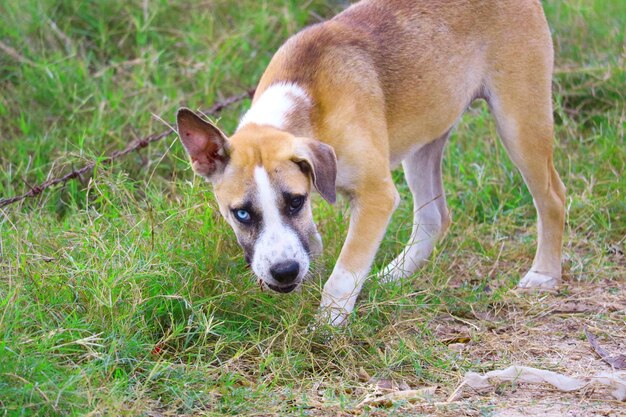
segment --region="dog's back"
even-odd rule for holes
[[[365,0],[354,5],[331,20],[311,27],[292,37],[276,54],[259,85],[258,96],[269,85],[278,81],[291,81],[305,87],[322,102],[335,102],[323,96],[345,97],[340,91],[350,91],[350,103],[336,101],[337,106],[326,110],[336,118],[341,112],[340,107],[362,101],[369,110],[378,105],[383,110],[392,153],[402,154],[411,145],[436,139],[450,128],[473,99],[489,94],[488,87],[491,74],[498,71],[526,71],[530,65],[540,74],[550,74],[552,69],[552,51],[550,34],[539,0]],[[326,114],[317,114],[318,120],[324,119]]]

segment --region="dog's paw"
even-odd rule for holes
[[[403,278],[398,272],[394,270],[389,268],[389,266],[386,267],[381,271],[377,273],[375,278],[379,282],[384,283],[388,283],[395,282]]]
[[[330,341],[337,333],[342,328],[347,324],[347,318],[342,321],[338,319],[334,323],[327,312],[318,311],[315,315],[313,320],[309,323],[306,329],[306,332],[311,339],[322,343]]]
[[[325,325],[329,325],[335,327],[346,326],[350,312],[345,309],[327,306],[328,307],[321,307],[315,317],[316,327],[320,327]]]
[[[376,278],[379,282],[388,283],[397,282],[411,275],[411,271],[406,271],[397,261],[393,261],[384,268],[384,269],[377,273]]]
[[[561,279],[539,273],[537,272],[529,271],[519,283],[518,286],[519,288],[528,289],[554,289],[561,284]]]

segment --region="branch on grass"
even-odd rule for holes
[[[621,370],[626,369],[626,355],[622,354],[615,355],[611,355],[600,346],[597,340],[597,338],[593,333],[589,332],[585,327],[584,332],[589,342],[594,350],[602,360],[608,364],[615,369]]]
[[[125,149],[114,151],[108,156],[97,162],[91,162],[81,168],[72,171],[60,177],[50,179],[40,184],[33,186],[29,191],[24,194],[4,199],[0,199],[0,208],[4,207],[30,197],[34,197],[40,194],[49,188],[59,184],[64,184],[73,179],[80,177],[86,173],[93,171],[97,163],[104,164],[109,164],[118,159],[132,152],[146,147],[152,143],[163,139],[175,132],[171,129],[163,132],[153,134],[138,140],[131,142]],[[208,115],[216,115],[226,108],[247,98],[251,98],[254,93],[254,89],[250,89],[241,94],[229,97],[215,104],[210,108],[202,112]]]
[[[34,62],[20,54],[13,48],[6,44],[1,41],[0,42],[0,51],[4,52],[7,55],[20,63],[25,64],[32,66],[37,66]]]

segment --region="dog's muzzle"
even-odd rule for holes
[[[296,289],[298,286],[298,284],[294,284],[286,286],[277,286],[270,284],[266,284],[268,287],[274,291],[281,293],[289,293]]]
[[[266,284],[269,288],[277,292],[284,293],[288,293],[294,290],[298,286],[299,282],[298,278],[300,271],[300,265],[294,261],[284,261],[286,262],[281,262],[274,265],[270,268],[270,273],[272,277],[278,284]]]
[[[270,272],[273,278],[279,283],[284,285],[288,285],[293,283],[293,281],[297,279],[300,269],[299,264],[294,261],[288,261],[286,262],[281,262],[274,265],[270,268]]]

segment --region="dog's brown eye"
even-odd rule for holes
[[[294,214],[298,212],[302,207],[305,200],[305,198],[301,196],[291,197],[289,204],[289,210],[291,214]]]

